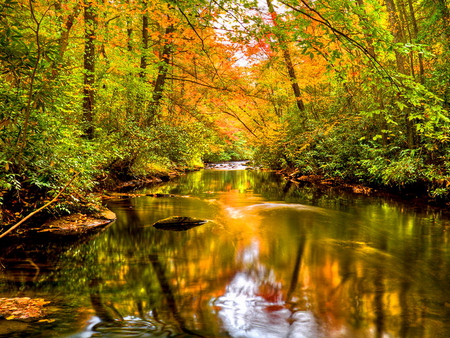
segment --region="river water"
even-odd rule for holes
[[[39,270],[15,268],[13,277],[3,270],[0,276],[0,287],[6,297],[18,296],[40,297],[53,301],[48,306],[48,322],[10,324],[14,321],[0,320],[0,337],[54,337],[77,338],[104,337],[232,337],[236,338],[371,337],[450,337],[450,252],[449,243],[450,221],[439,212],[424,208],[418,210],[394,200],[318,190],[313,187],[296,187],[273,173],[245,170],[204,170],[187,174],[163,185],[143,189],[142,194],[170,194],[163,197],[146,196],[109,202],[109,208],[117,214],[117,220],[108,230],[89,242],[74,245],[57,255],[50,252],[39,266],[36,256],[33,261]],[[206,219],[208,223],[185,231],[155,230],[152,223],[174,215]]]

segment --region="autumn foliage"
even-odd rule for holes
[[[445,2],[388,0],[385,5],[373,0],[315,2],[309,1],[182,1],[122,1],[112,2],[63,0],[55,2],[5,0],[0,7],[0,62],[1,74],[0,97],[0,201],[10,209],[12,199],[24,201],[24,191],[31,189],[44,200],[50,198],[77,172],[80,176],[66,202],[54,207],[56,213],[70,212],[79,198],[110,179],[127,179],[182,167],[200,166],[202,162],[250,158],[267,167],[280,168],[294,167],[304,174],[316,174],[387,186],[415,187],[419,184],[434,197],[446,198],[448,194],[449,89],[449,9]],[[15,208],[20,215],[27,207],[24,202]],[[12,218],[3,212],[4,221]]]
[[[50,303],[50,302],[40,298],[33,299],[28,297],[18,297],[14,298],[0,298],[0,315],[4,317],[6,320],[19,319],[23,320],[30,319],[36,319],[38,320],[46,315],[44,308],[44,306]],[[49,321],[48,319],[45,321]]]

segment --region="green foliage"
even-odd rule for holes
[[[290,166],[286,159],[287,153],[285,147],[284,140],[273,135],[263,139],[260,139],[257,145],[253,156],[253,160],[256,164],[267,168],[276,169],[286,168]]]
[[[209,163],[220,162],[233,161],[246,160],[252,158],[253,154],[251,149],[243,134],[239,132],[234,135],[235,139],[222,138],[218,135],[212,135],[211,144],[208,148],[206,153],[202,156],[202,160]]]

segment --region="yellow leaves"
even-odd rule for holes
[[[42,319],[37,322],[39,323],[45,323],[43,322],[47,323],[51,323],[55,321],[55,319]]]
[[[327,127],[325,124],[325,131],[324,129],[323,133],[325,136],[329,134],[335,126],[336,125],[339,123],[335,121],[335,122],[330,123]]]
[[[43,299],[34,299],[36,300],[31,300],[33,301],[35,305],[42,306],[50,303],[50,301],[46,301]]]

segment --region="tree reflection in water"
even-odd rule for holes
[[[294,197],[292,188],[274,190],[275,182],[248,172],[238,173],[222,172],[203,177],[201,173],[164,186],[158,192],[194,195],[189,198],[140,198],[121,202],[113,206],[119,217],[117,226],[110,230],[98,254],[110,266],[103,269],[110,281],[104,299],[114,299],[130,317],[124,316],[128,329],[139,322],[149,324],[145,332],[169,337],[183,334],[188,336],[249,338],[260,337],[288,338],[295,337],[369,337],[435,337],[437,333],[450,332],[445,323],[447,293],[443,288],[445,278],[429,271],[430,257],[442,255],[432,262],[444,262],[449,253],[443,245],[445,238],[431,243],[422,241],[424,229],[432,230],[423,218],[385,203],[350,200],[344,204],[340,195],[338,207],[330,207],[330,196],[310,195],[327,208],[298,203],[305,197]],[[212,223],[183,232],[160,231],[147,226],[158,220],[173,215],[178,215],[211,219]],[[431,321],[428,313],[434,313],[441,320]],[[272,202],[267,196],[277,191]],[[287,203],[277,198],[290,199]],[[128,294],[133,301],[125,299]]]
[[[259,262],[259,242],[255,239],[251,246],[247,247],[238,258],[242,260],[244,270],[237,273],[231,282],[227,285],[225,294],[217,298],[214,304],[219,307],[219,317],[222,321],[224,327],[232,337],[258,337],[277,338],[300,337],[321,337],[315,317],[311,311],[297,309],[294,303],[291,310],[283,298],[282,283],[276,280],[275,272]],[[296,287],[303,246],[300,245],[294,269],[293,277],[291,283],[291,290]]]
[[[0,271],[0,281],[8,292],[34,295],[46,291],[71,304],[72,317],[58,320],[33,332],[33,338],[64,337],[64,327],[80,327],[79,332],[71,337],[85,338],[164,337],[302,338],[306,337],[341,338],[423,338],[450,337],[450,247],[450,235],[446,230],[447,219],[433,212],[419,213],[389,201],[322,192],[306,187],[298,189],[267,173],[243,171],[200,171],[143,192],[185,195],[190,197],[144,197],[117,201],[109,205],[118,216],[117,221],[108,231],[89,243],[72,247],[58,257],[52,257],[51,264],[41,265],[39,256],[21,255],[21,263],[30,259],[41,268],[38,276],[34,268],[27,284],[17,284],[21,265],[14,271],[10,265]],[[208,219],[213,221],[186,231],[161,231],[150,226],[156,221],[175,215]],[[72,318],[75,312],[83,315],[78,322]]]

